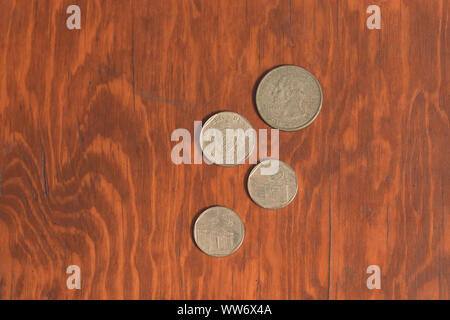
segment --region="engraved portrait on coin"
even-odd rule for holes
[[[200,214],[195,223],[194,228],[194,238],[197,245],[203,252],[211,256],[218,257],[223,257],[232,254],[239,248],[243,241],[245,230],[243,222],[235,212],[225,207],[216,206],[207,209]]]
[[[286,206],[295,198],[298,187],[298,183],[296,175],[293,169],[289,165],[279,160],[269,159],[263,161],[254,168],[249,174],[247,186],[249,194],[253,201],[261,207],[269,209],[278,209]],[[263,169],[271,166],[275,160],[279,166],[275,173],[269,174],[264,174]]]
[[[258,86],[256,94],[256,105],[260,115],[266,123],[275,128],[286,131],[293,131],[302,129],[312,123],[319,113],[322,105],[322,91],[318,81],[309,71],[297,66],[287,65],[275,68],[266,74],[261,81]]]

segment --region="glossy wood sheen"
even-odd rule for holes
[[[0,299],[9,299],[202,298],[231,299],[400,299],[450,299],[449,149],[449,69],[449,1],[281,0],[178,1],[50,0],[1,0],[0,9]],[[273,67],[282,64],[296,64],[310,70],[321,82],[324,98],[321,113],[312,125],[298,132],[280,132],[280,158],[294,168],[299,180],[298,195],[288,207],[275,211],[264,210],[253,203],[246,193],[246,175],[253,166],[224,167],[204,165],[174,165],[171,161],[171,132],[178,127],[193,131],[193,120],[203,120],[216,111],[229,110],[243,114],[256,129],[269,128],[257,114],[253,96],[258,78]],[[246,238],[237,253],[225,258],[213,258],[201,253],[192,240],[192,225],[201,210],[212,205],[228,206],[238,213],[246,225]],[[66,7],[77,3],[82,9],[82,30],[69,31],[66,27]],[[82,290],[67,290],[65,269],[73,263],[82,267]],[[368,30],[366,9],[371,3],[381,6],[382,30]],[[367,266],[380,265],[382,272],[382,290],[367,290]]]

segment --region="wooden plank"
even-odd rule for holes
[[[348,0],[147,1],[77,0],[82,12],[82,30],[66,29],[66,8],[75,2],[63,0],[8,0],[0,2],[0,215],[0,299],[138,299],[448,299],[450,290],[449,185],[450,140],[449,119],[449,2],[445,0],[372,1]],[[297,64],[311,71],[320,81],[324,94],[323,109],[314,123],[301,132],[280,132],[280,158],[295,169],[300,183],[297,198],[288,207],[271,212],[258,207],[246,194],[246,180],[251,164],[228,168],[205,164],[175,165],[171,160],[171,132],[182,127],[193,133],[194,121],[203,120],[216,111],[229,110],[243,114],[256,129],[269,129],[258,115],[253,100],[258,79],[267,71],[280,64]],[[244,243],[234,255],[218,259],[207,256],[197,249],[192,239],[192,225],[199,212],[212,205],[224,205],[236,211],[247,225]],[[65,269],[72,264],[81,266],[82,290],[67,290]],[[367,30],[367,8],[370,4],[381,6],[382,30]],[[366,285],[368,265],[379,265],[382,273],[381,290],[369,290]]]

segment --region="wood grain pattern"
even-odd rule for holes
[[[276,0],[221,1],[3,0],[0,7],[0,299],[174,299],[450,299],[449,174],[450,55],[449,26],[450,3],[446,0],[370,0]],[[175,165],[170,161],[172,131],[177,128],[193,129],[193,122],[221,109],[241,113],[257,128],[268,128],[256,112],[252,95],[259,76],[279,64],[297,64],[317,75],[325,94],[322,112],[312,126],[295,133],[280,132],[280,156],[295,169],[299,180],[299,193],[290,206],[273,212],[258,208],[245,193],[245,180],[250,164],[229,168],[207,165]],[[230,257],[217,259],[205,255],[193,244],[191,230],[194,219],[204,208],[219,204],[235,209],[246,225],[246,237],[240,250]],[[82,30],[72,32],[65,27],[67,5],[78,4],[82,11]],[[365,25],[367,6],[378,3],[382,11],[382,30],[368,30]],[[82,290],[67,290],[65,268],[74,263],[82,269]],[[382,269],[382,290],[368,290],[366,268],[374,263]]]

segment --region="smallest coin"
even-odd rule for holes
[[[244,237],[245,230],[244,225],[241,219],[233,210],[220,206],[216,206],[207,209],[200,214],[195,223],[194,228],[194,238],[197,245],[203,252],[211,256],[218,257],[222,257],[227,256],[235,252],[242,244]]]

